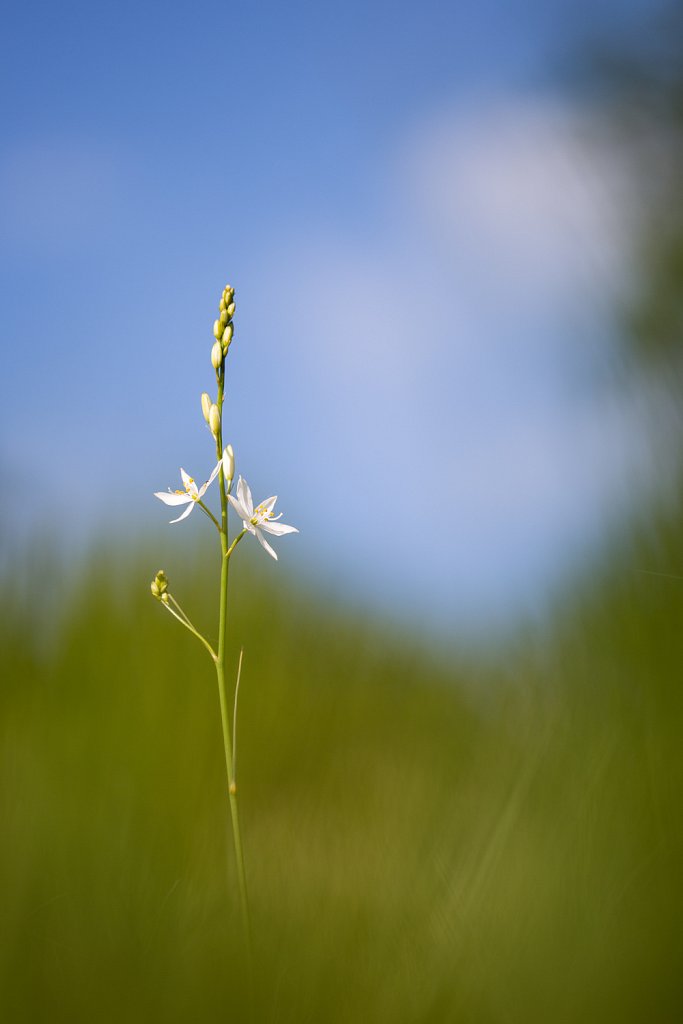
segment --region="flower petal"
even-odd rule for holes
[[[299,533],[298,529],[292,526],[275,522],[263,521],[265,522],[259,523],[259,528],[275,536],[281,536],[292,533]]]
[[[214,468],[207,482],[206,486],[209,486],[211,484],[218,474],[222,464],[222,459],[218,461],[218,462]]]
[[[198,491],[197,486],[193,479],[181,467],[180,471],[181,477],[185,488],[188,494],[193,495],[197,495]]]
[[[255,529],[254,532],[257,539],[264,549],[277,561],[278,557],[276,553],[270,545],[265,539],[262,535],[259,529]]]
[[[188,506],[184,512],[177,518],[169,522],[172,523],[176,523],[181,521],[187,517],[191,513],[193,509],[195,504],[194,500],[190,499],[188,503]]]
[[[248,523],[251,517],[248,512],[244,507],[241,501],[232,495],[227,495],[228,499],[231,504],[237,513],[244,522]]]
[[[154,492],[154,496],[158,498],[168,505],[173,506],[184,504],[192,500],[191,497],[184,492],[180,493],[168,491],[170,492]]]
[[[265,512],[271,512],[274,507],[277,500],[277,495],[271,497],[260,503],[258,507]]]
[[[254,508],[252,496],[249,486],[246,481],[240,476],[238,480],[237,489],[237,496],[248,514],[247,518],[251,518],[254,514]]]
[[[204,494],[210,485],[217,476],[222,463],[223,462],[219,461],[214,468],[209,478],[198,490],[197,495],[200,499]]]

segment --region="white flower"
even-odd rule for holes
[[[245,480],[240,475],[237,485],[237,497],[227,496],[235,510],[243,521],[245,529],[255,536],[264,549],[277,561],[277,554],[264,538],[261,530],[276,536],[300,532],[295,528],[276,521],[282,516],[274,516],[273,510],[278,496],[272,496],[254,508],[251,491]]]
[[[177,518],[169,522],[175,523],[185,519],[192,511],[195,505],[203,496],[209,486],[218,474],[221,463],[220,461],[215,467],[209,478],[199,489],[194,480],[181,467],[180,472],[185,490],[180,490],[164,492],[154,492],[155,496],[168,505],[175,506],[187,504],[187,509]]]

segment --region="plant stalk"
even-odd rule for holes
[[[216,667],[228,786],[228,790],[240,899],[248,968],[250,997],[253,1001],[253,965],[251,929],[247,885],[241,836],[236,781],[233,769],[233,738],[231,734],[226,678],[226,648],[229,568],[230,554],[228,531],[228,507],[222,463],[218,474],[221,506],[220,538],[221,554],[221,564],[219,624],[219,636]],[[222,414],[225,370],[223,365],[218,378],[217,406],[221,412],[221,425],[216,438],[218,460],[222,460],[223,443],[222,434]]]

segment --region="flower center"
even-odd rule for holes
[[[186,494],[191,497],[194,501],[198,501],[198,495],[196,491],[195,483],[194,478],[190,477],[184,487],[184,490],[177,490],[173,493],[180,495]]]
[[[261,523],[271,520],[277,520],[281,518],[281,514],[276,517],[272,509],[268,509],[263,503],[256,508],[253,516],[250,520],[251,525],[257,526]]]

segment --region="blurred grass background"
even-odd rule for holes
[[[641,530],[561,610],[556,626],[454,667],[441,652],[328,605],[324,595],[300,594],[280,571],[245,592],[246,573],[235,572],[231,628],[233,661],[245,643],[238,769],[258,968],[258,1021],[675,1021],[683,1011],[682,953],[683,771],[683,581],[642,573],[683,569],[679,522],[660,517],[656,529]],[[0,940],[0,1011],[5,1021],[244,1020],[245,979],[214,670],[198,643],[167,617],[147,593],[156,543],[134,557],[111,550],[71,574],[39,557],[35,569],[60,621],[51,633],[43,628],[45,616],[9,584],[4,587],[1,621],[4,679],[0,693],[2,933]],[[165,566],[187,609],[212,633],[214,566],[178,554]]]
[[[340,607],[324,592],[307,592],[279,568],[251,582],[239,558],[231,585],[231,661],[245,647],[238,747],[238,775],[256,947],[258,1022],[455,1022],[459,1024],[672,1023],[683,1017],[683,494],[673,483],[665,500],[624,533],[548,614],[545,624],[466,657]],[[5,557],[0,594],[0,823],[0,1019],[4,1021],[117,1022],[245,1020],[245,976],[215,677],[206,653],[149,598],[149,579],[161,563],[191,618],[211,635],[218,579],[208,549],[165,548],[155,539],[136,550],[103,547],[75,567],[63,564],[50,543]],[[639,373],[664,379],[680,405],[682,375],[681,63],[650,59],[640,68],[620,57],[612,101],[632,154],[642,125],[646,163],[653,127],[670,155],[643,238],[640,272],[626,303],[624,331]]]

